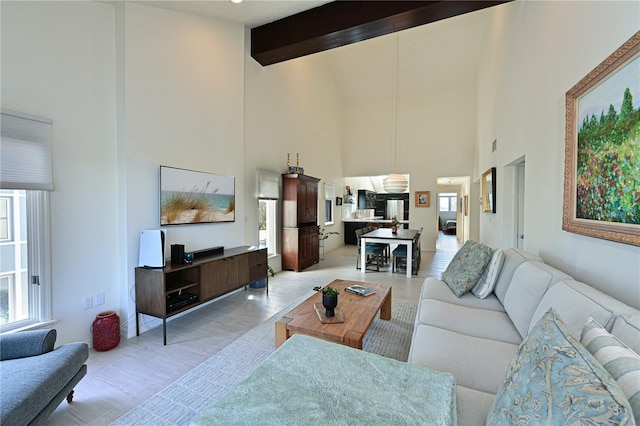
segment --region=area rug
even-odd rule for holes
[[[237,383],[245,377],[270,354],[275,350],[274,335],[275,322],[300,302],[296,301],[291,305],[245,334],[158,393],[125,414],[111,425],[118,426],[143,425],[185,425],[211,405]],[[417,300],[392,299],[392,319],[388,321],[375,319],[363,341],[363,350],[403,361],[407,360],[417,305]]]

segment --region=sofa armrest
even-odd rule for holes
[[[50,329],[46,330],[36,330],[5,334],[0,336],[0,361],[39,355],[52,351],[57,337],[57,333],[55,329]]]

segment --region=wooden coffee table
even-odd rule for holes
[[[362,349],[363,338],[379,310],[381,319],[390,320],[391,312],[392,288],[377,284],[358,281],[335,280],[328,285],[340,290],[337,309],[343,310],[344,316],[344,323],[326,324],[320,321],[313,305],[322,302],[322,292],[317,292],[281,318],[275,325],[275,344],[277,348],[281,345],[293,334],[304,334],[355,348]],[[376,293],[365,297],[346,292],[344,288],[356,284],[375,289]]]

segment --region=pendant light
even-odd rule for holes
[[[396,34],[396,48],[394,76],[395,90],[394,111],[395,115],[394,120],[394,131],[392,143],[392,147],[393,173],[389,174],[383,181],[383,188],[388,193],[400,193],[407,190],[409,182],[405,176],[397,173],[397,162],[399,147],[399,128],[398,124],[399,120],[399,36],[400,36],[398,31]]]

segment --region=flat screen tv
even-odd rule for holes
[[[235,222],[235,177],[226,176],[165,166],[160,166],[160,225],[177,225],[203,223],[228,222]]]

